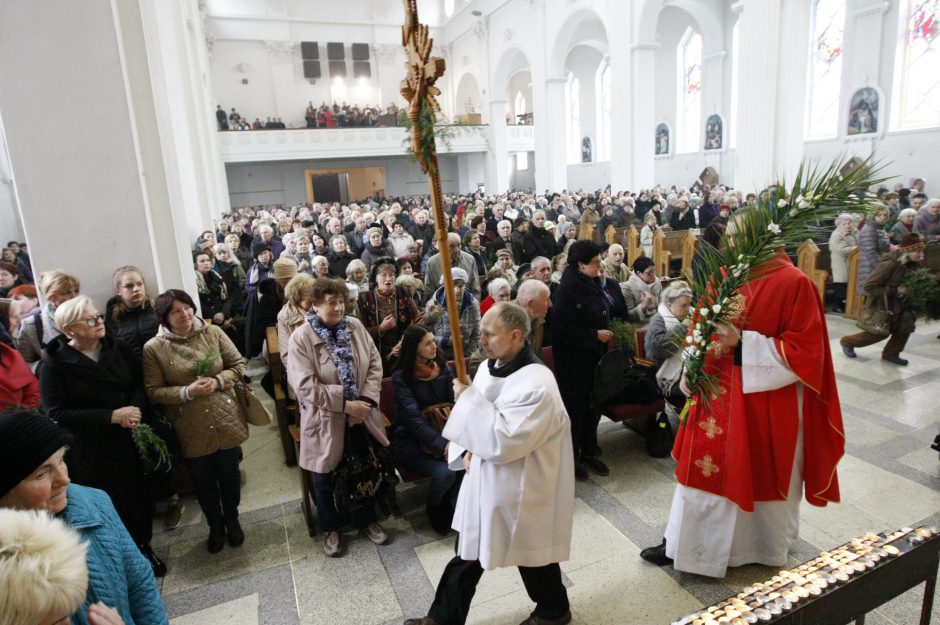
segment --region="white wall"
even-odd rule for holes
[[[577,155],[577,162],[580,162],[580,150],[581,140],[586,136],[590,137],[592,148],[592,158],[597,159],[597,147],[596,98],[597,70],[602,60],[602,54],[597,50],[591,47],[580,45],[574,48],[568,56],[566,62],[566,69],[571,71],[580,82],[580,130]],[[568,186],[572,186],[570,178]],[[608,181],[601,186],[606,186]]]
[[[528,152],[528,160],[526,169],[516,169],[517,163],[517,153],[510,153],[509,163],[511,167],[510,180],[510,187],[513,189],[535,189],[535,167],[534,152]]]
[[[592,191],[606,187],[610,182],[610,161],[603,161],[601,162],[570,164],[567,166],[568,174],[568,189],[583,189],[587,191]]]
[[[332,169],[346,167],[385,167],[388,196],[425,195],[429,193],[427,177],[413,159],[403,155],[399,157],[294,161],[262,163],[233,163],[226,166],[232,207],[265,204],[282,204],[289,205],[307,201],[304,171],[308,169]],[[462,156],[441,156],[439,160],[442,188],[445,193],[468,192],[476,189],[460,188],[459,161]],[[466,155],[468,161],[474,155]],[[363,198],[348,198],[352,201]]]

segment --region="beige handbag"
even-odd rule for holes
[[[243,419],[248,423],[255,426],[265,426],[271,423],[271,416],[261,401],[248,386],[238,381],[234,387],[235,393]]]
[[[888,304],[887,293],[884,297],[885,309],[869,307],[867,305],[861,312],[856,322],[857,327],[868,333],[880,336],[886,336],[890,335],[890,325],[892,312],[888,310]]]

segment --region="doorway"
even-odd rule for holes
[[[347,173],[331,173],[327,174],[314,174],[312,177],[313,195],[317,202],[326,203],[338,202],[342,204],[348,204],[348,197],[349,177]]]

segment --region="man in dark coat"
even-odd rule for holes
[[[228,130],[228,126],[227,117],[225,112],[219,104],[216,111],[216,117],[218,126],[218,130]]]
[[[528,231],[523,238],[523,253],[522,262],[530,262],[536,257],[541,256],[551,259],[557,252],[557,242],[552,233],[547,230],[544,226],[546,220],[544,211],[538,210],[534,212]]]

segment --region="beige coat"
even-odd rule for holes
[[[143,352],[144,384],[151,402],[162,407],[168,420],[173,426],[182,446],[184,457],[191,458],[209,455],[217,451],[236,447],[248,438],[248,429],[235,400],[234,384],[244,376],[246,366],[245,360],[231,341],[218,326],[204,324],[197,318],[196,329],[187,337],[179,337],[161,326],[156,336],[145,344]],[[219,354],[209,374],[220,383],[222,389],[205,396],[184,400],[180,391],[198,378],[194,370],[195,362],[201,357],[212,352]]]
[[[832,273],[832,279],[834,283],[846,283],[848,279],[848,256],[859,246],[858,231],[853,227],[848,234],[841,230],[838,226],[832,233],[829,240],[830,258]]]
[[[282,363],[286,367],[287,359],[289,351],[289,338],[294,331],[305,323],[304,314],[289,302],[282,307],[277,316],[277,332],[279,351]]]
[[[301,435],[299,465],[305,469],[323,474],[333,471],[342,457],[346,418],[344,410],[345,401],[342,383],[326,344],[306,322],[293,332],[289,340],[290,357],[286,364],[288,382],[293,389],[299,405]],[[371,400],[376,407],[365,424],[371,435],[386,447],[389,443],[385,433],[383,418],[378,409],[382,376],[382,361],[375,344],[362,323],[358,319],[347,317],[350,331],[353,354],[353,369],[360,397]]]

